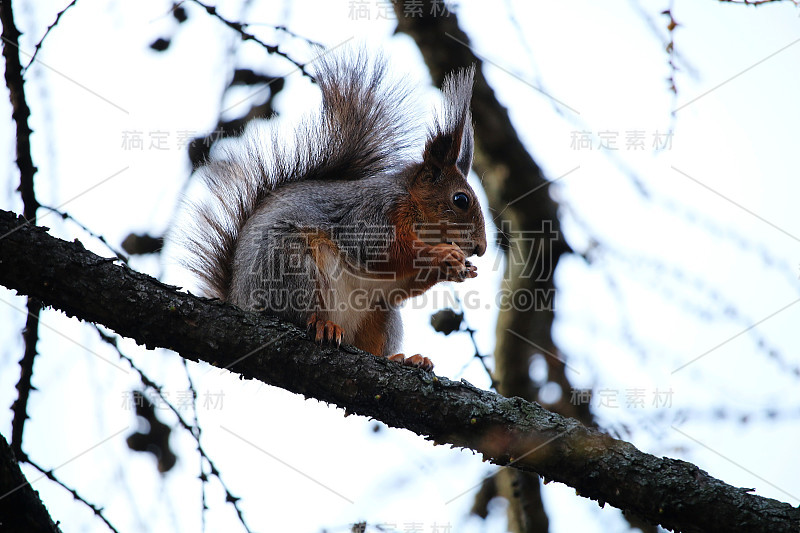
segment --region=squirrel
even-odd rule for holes
[[[254,136],[199,169],[211,198],[191,208],[192,223],[184,243],[190,255],[183,263],[198,276],[205,294],[249,310],[267,312],[310,329],[317,342],[346,343],[373,354],[427,370],[434,368],[431,360],[418,354],[407,358],[400,351],[403,330],[398,307],[404,300],[419,295],[440,281],[461,282],[477,275],[477,269],[466,257],[483,255],[486,249],[485,224],[477,196],[466,180],[473,158],[473,130],[470,107],[474,66],[452,73],[443,81],[443,107],[428,130],[420,158],[412,152],[415,140],[422,140],[425,130],[413,124],[412,94],[403,82],[388,80],[388,63],[380,56],[370,60],[364,51],[320,58],[314,74],[322,95],[321,109],[302,120],[290,136],[272,135],[271,145]]]

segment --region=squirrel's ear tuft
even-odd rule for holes
[[[470,109],[473,79],[475,69],[474,65],[468,68],[452,73],[445,78],[442,90],[444,99],[443,109],[440,116],[436,118],[433,129],[425,146],[424,157],[425,162],[440,170],[447,166],[456,165],[463,175],[468,176],[472,163],[474,137]]]
[[[461,148],[457,159],[456,164],[462,174],[466,177],[469,173],[472,166],[473,157],[474,139],[473,126],[471,122],[471,117],[468,117],[468,120],[463,129]]]

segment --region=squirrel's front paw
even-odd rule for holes
[[[399,362],[407,366],[413,366],[428,371],[432,371],[434,366],[430,359],[419,354],[406,358],[402,352],[388,357],[389,360]]]
[[[331,321],[318,318],[316,313],[312,313],[307,322],[307,329],[315,329],[315,341],[320,344],[324,340],[331,342],[335,342],[338,347],[341,343],[345,331],[339,326]]]
[[[433,247],[437,262],[447,281],[453,281],[460,282],[477,276],[477,268],[468,261],[466,254],[462,251],[460,247],[453,243],[442,243]]]

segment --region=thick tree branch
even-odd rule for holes
[[[350,348],[340,350],[316,345],[303,330],[268,316],[245,312],[232,306],[182,293],[159,281],[86,251],[79,242],[69,243],[49,236],[43,228],[33,226],[11,213],[0,211],[0,284],[42,300],[46,304],[84,320],[100,323],[149,347],[165,347],[176,351],[189,360],[206,361],[253,379],[340,406],[348,411],[380,420],[391,426],[406,428],[434,442],[473,449],[493,463],[536,472],[546,478],[568,484],[583,495],[628,510],[671,529],[686,531],[772,532],[795,531],[800,520],[800,509],[723,483],[688,462],[649,455],[628,444],[518,398],[506,398],[463,382],[455,382]]]
[[[19,467],[14,454],[4,437],[0,434],[0,531],[36,533],[60,533],[58,526],[53,522],[47,510],[34,490],[25,478]]]

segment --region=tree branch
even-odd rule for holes
[[[60,533],[59,528],[52,520],[41,500],[25,478],[19,467],[13,452],[4,437],[0,434],[0,530],[4,531],[38,533]]]
[[[712,530],[759,532],[795,531],[800,519],[800,509],[723,483],[688,462],[646,454],[628,444],[518,398],[506,398],[463,382],[455,382],[347,347],[318,347],[302,329],[268,316],[246,312],[232,306],[183,293],[148,276],[86,251],[79,242],[69,243],[49,236],[44,228],[30,225],[14,214],[0,210],[0,284],[42,300],[46,304],[84,320],[100,323],[150,348],[161,347],[175,350],[191,361],[205,361],[253,379],[342,407],[349,412],[376,418],[393,427],[406,428],[437,443],[472,449],[493,463],[533,472],[576,488],[580,494],[635,513],[665,527],[689,532]]]
[[[4,0],[0,5],[0,21],[2,25],[3,55],[6,67],[5,78],[12,106],[12,118],[16,127],[16,161],[20,174],[20,184],[18,188],[23,201],[23,214],[27,220],[36,223],[36,214],[39,204],[35,196],[34,183],[34,176],[37,170],[33,163],[30,141],[32,131],[28,123],[30,111],[25,94],[24,81],[19,54],[19,32],[15,24],[13,9],[11,0]],[[12,425],[11,445],[17,457],[24,458],[22,446],[25,422],[28,417],[27,412],[28,398],[33,387],[32,379],[38,334],[39,317],[42,309],[41,303],[34,298],[30,298],[27,303],[28,314],[23,332],[24,350],[23,356],[19,363],[20,369],[20,377],[17,384],[18,396],[12,405],[13,418]]]

